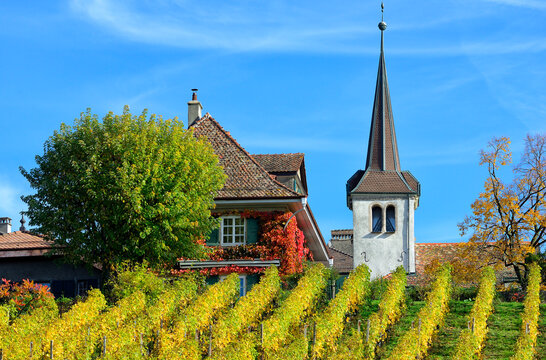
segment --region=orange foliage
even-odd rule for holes
[[[40,284],[36,284],[32,281],[25,279],[20,283],[12,282],[6,279],[2,279],[2,284],[0,284],[0,304],[11,304],[15,306],[19,312],[25,312],[36,307],[40,307],[49,299],[53,299],[54,297],[51,293],[49,287]]]
[[[462,235],[470,233],[469,245],[471,250],[466,252],[470,259],[477,254],[490,263],[495,263],[513,267],[523,286],[528,268],[525,258],[534,253],[541,245],[546,243],[546,135],[529,136],[525,139],[526,146],[520,163],[513,168],[513,177],[510,183],[505,182],[500,179],[499,170],[511,162],[510,139],[505,137],[493,139],[489,144],[489,151],[482,151],[480,165],[486,166],[488,171],[488,177],[484,185],[484,190],[472,205],[472,216],[467,216],[459,226]]]

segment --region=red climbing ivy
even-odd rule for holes
[[[279,274],[286,275],[302,272],[304,260],[312,259],[311,254],[305,243],[305,238],[303,232],[299,229],[296,218],[292,216],[293,212],[269,212],[249,210],[245,210],[238,213],[218,213],[213,215],[219,216],[222,215],[237,214],[244,218],[254,218],[258,220],[259,224],[258,240],[256,244],[245,245],[230,247],[210,247],[211,251],[208,257],[212,260],[255,259],[270,260],[279,259],[280,263]],[[290,220],[285,230],[285,225],[290,218]],[[221,268],[216,271],[224,271]]]
[[[282,212],[276,211],[272,212],[245,210],[240,212],[218,213],[213,213],[214,216],[237,215],[247,219],[252,218],[257,219],[259,224],[258,240],[256,244],[243,245],[230,247],[208,246],[208,259],[217,261],[228,260],[249,260],[254,259],[269,260],[280,259],[279,274],[288,275],[302,272],[304,260],[312,260],[312,255],[306,246],[303,232],[299,229],[297,221],[292,212]],[[266,268],[229,266],[219,268],[203,269],[199,271],[205,275],[220,275],[234,272],[241,273],[262,273]],[[194,270],[174,270],[178,274]]]

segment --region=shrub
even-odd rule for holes
[[[41,284],[36,284],[32,281],[25,279],[20,283],[12,282],[10,280],[2,279],[2,284],[0,284],[0,305],[8,305],[12,310],[9,315],[13,318],[20,314],[25,313],[34,308],[40,307],[45,305],[50,306],[54,298],[50,291],[49,287]]]
[[[112,302],[116,302],[131,295],[134,291],[141,291],[145,294],[148,301],[153,303],[165,289],[164,281],[148,269],[148,265],[145,263],[138,265],[132,265],[126,262],[119,266],[117,268],[113,277],[108,281],[107,286],[109,289],[109,297]]]

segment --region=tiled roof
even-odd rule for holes
[[[270,174],[225,130],[208,113],[193,124],[192,128],[195,136],[199,137],[203,136],[207,138],[219,158],[219,162],[227,176],[224,188],[219,191],[217,199],[263,198],[299,198],[304,196],[290,189],[272,178]]]
[[[353,257],[340,251],[333,248],[328,248],[329,255],[333,260],[333,267],[340,273],[350,273],[353,269]]]
[[[411,193],[419,194],[419,186],[417,180],[408,172],[401,173],[396,171],[381,171],[368,169],[367,171],[358,170],[348,182],[348,192],[353,193]],[[354,186],[352,189],[349,187]]]
[[[407,279],[413,284],[415,284],[422,282],[425,272],[426,265],[436,260],[443,262],[449,261],[455,258],[458,253],[460,243],[415,243],[416,276]]]
[[[353,229],[333,229],[335,230],[331,230],[331,233],[332,237],[342,235],[348,235],[352,236],[353,234]]]
[[[458,258],[460,249],[466,243],[417,243],[415,246],[416,272],[413,276],[408,276],[408,285],[419,285],[425,283],[429,280],[425,271],[426,266],[436,260],[440,263],[444,263],[459,259]],[[514,277],[515,275],[513,268],[509,267],[503,267],[499,270],[496,270],[496,274],[498,282],[502,282],[504,278]],[[479,267],[479,264],[474,264],[471,262],[467,265]],[[479,275],[476,275],[476,280],[479,280]]]
[[[353,256],[353,244],[352,239],[331,239],[329,245],[330,248],[344,253],[348,255]]]
[[[11,250],[39,249],[47,249],[52,247],[52,242],[45,240],[43,237],[31,234],[31,233],[19,231],[15,231],[10,233],[0,235],[0,251]]]
[[[269,172],[297,172],[300,168],[304,159],[304,153],[288,153],[286,154],[253,154],[252,156],[263,168]]]

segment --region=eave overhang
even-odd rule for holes
[[[208,260],[204,261],[196,260],[182,260],[178,262],[179,269],[196,269],[215,268],[219,268],[232,266],[245,267],[263,267],[280,266],[280,260],[276,259],[270,260],[252,259],[254,260],[226,260],[216,261]]]

